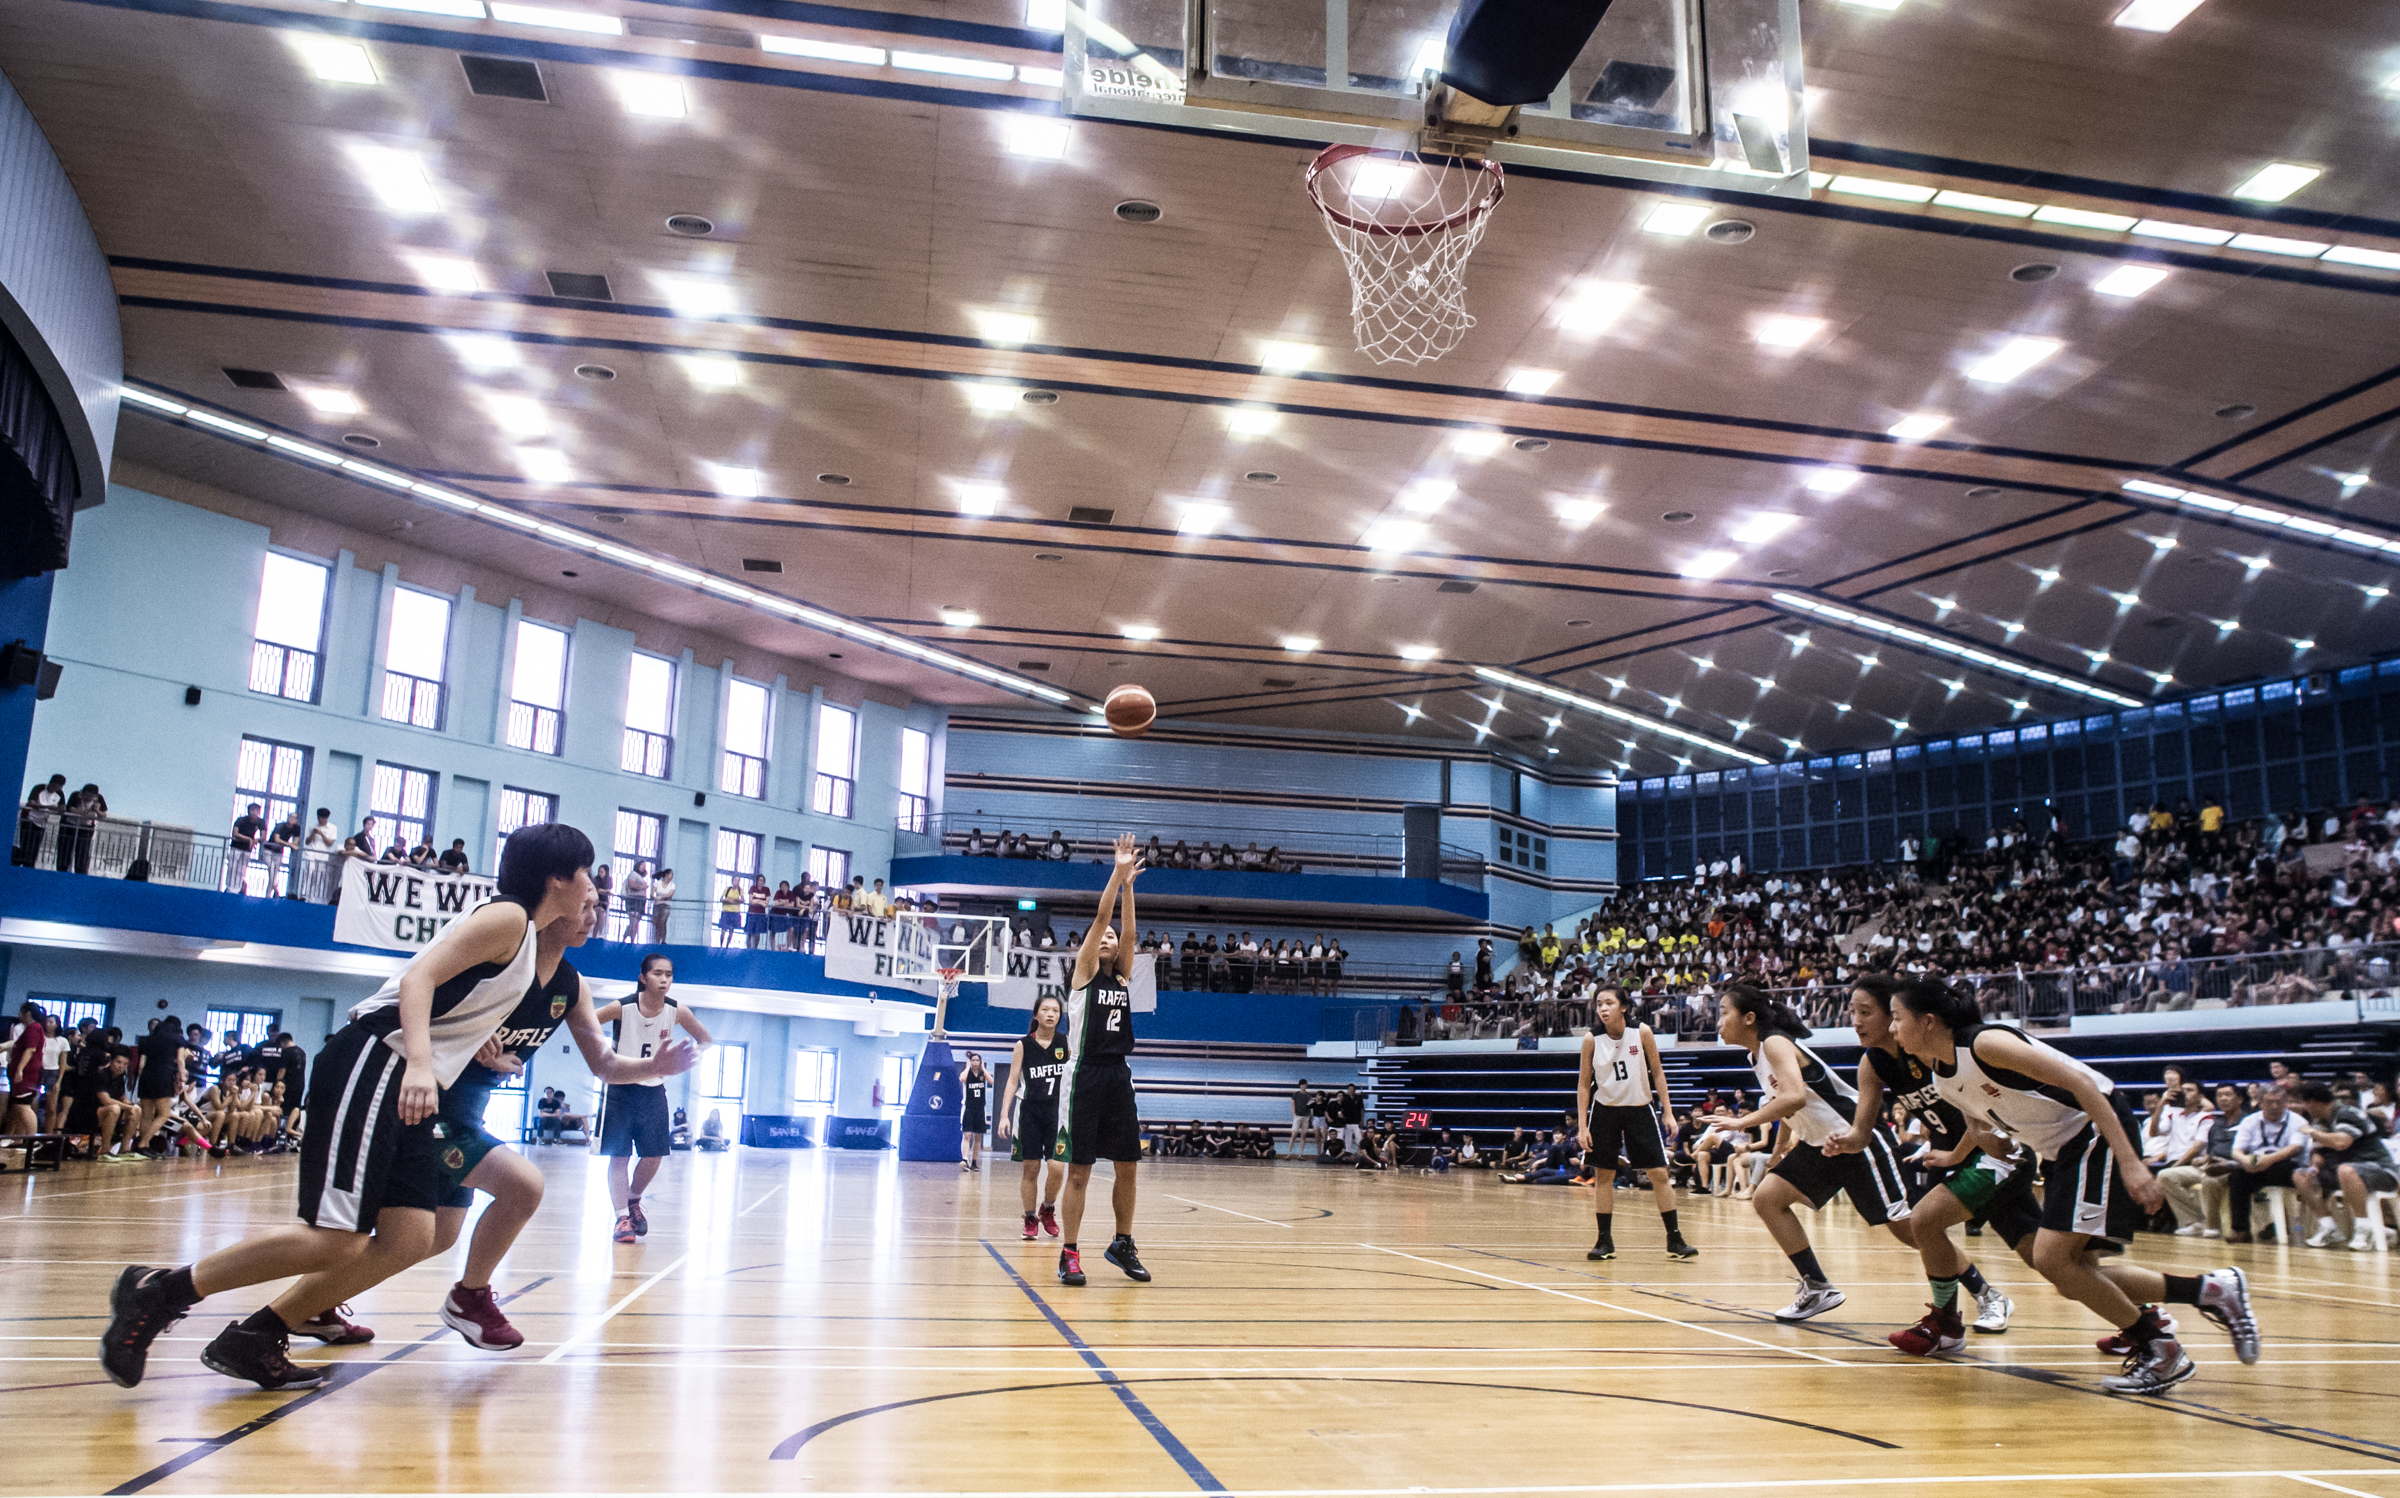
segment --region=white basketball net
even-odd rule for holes
[[[1503,170],[1495,163],[1473,163],[1344,145],[1328,148],[1310,165],[1305,184],[1346,264],[1353,291],[1352,314],[1357,349],[1379,363],[1421,363],[1437,359],[1455,347],[1475,322],[1464,306],[1464,271],[1504,190]]]

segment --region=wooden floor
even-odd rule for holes
[[[2186,1315],[2200,1375],[2164,1401],[2106,1396],[2095,1320],[1974,1239],[1984,1269],[2019,1298],[2015,1328],[1944,1362],[1906,1360],[1882,1341],[1925,1298],[1914,1257],[1840,1208],[1812,1219],[1822,1260],[1851,1298],[1832,1316],[1792,1329],[1767,1319],[1792,1284],[1745,1203],[1687,1202],[1683,1226],[1705,1256],[1671,1264],[1650,1205],[1620,1197],[1618,1261],[1587,1265],[1588,1198],[1557,1187],[1510,1187],[1487,1175],[1368,1175],[1298,1163],[1164,1162],[1144,1169],[1138,1238],[1157,1281],[1134,1286],[1092,1252],[1089,1288],[1056,1285],[1054,1245],[1020,1243],[1014,1176],[823,1151],[675,1157],[648,1199],[654,1230],[638,1247],[611,1244],[601,1163],[577,1149],[538,1149],[551,1192],[499,1285],[529,1344],[512,1356],[475,1352],[432,1315],[455,1270],[431,1263],[380,1288],[354,1308],[379,1334],[371,1346],[296,1351],[344,1370],[315,1394],[267,1395],[199,1367],[201,1343],[265,1298],[251,1291],[206,1303],[158,1345],[139,1390],[109,1385],[92,1356],[109,1280],[126,1260],[175,1263],[289,1215],[293,1164],[277,1160],[76,1168],[8,1186],[0,1211],[7,1441],[0,1492],[710,1491],[1291,1494],[1860,1491],[1874,1486],[2157,1498],[2161,1474],[2190,1474],[2178,1494],[2224,1498],[2332,1491],[2400,1498],[2400,1318],[2393,1257],[2143,1238],[2143,1258],[2196,1270],[2235,1254],[2252,1275],[2267,1345],[2258,1366],[2241,1368],[2218,1330]]]

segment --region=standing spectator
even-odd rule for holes
[[[107,802],[96,784],[88,784],[68,798],[64,810],[57,866],[60,872],[89,873],[98,821],[107,815]]]
[[[647,919],[650,888],[650,868],[646,859],[636,858],[628,871],[621,888],[620,897],[627,941],[639,941],[641,928]]]
[[[246,893],[248,877],[259,844],[265,836],[268,824],[263,820],[261,803],[248,803],[245,813],[233,821],[229,843],[229,854],[224,871],[226,879],[225,888],[231,892]]]
[[[66,802],[65,775],[56,773],[45,783],[36,784],[28,793],[20,817],[14,860],[19,866],[32,867],[37,865],[45,829],[58,823]]]
[[[7,1052],[8,1098],[4,1118],[0,1118],[0,1134],[31,1135],[41,1131],[36,1111],[41,1087],[47,1033],[42,1008],[29,1002],[20,1007],[19,1026]]]
[[[379,848],[378,818],[371,814],[363,819],[359,830],[351,837],[359,852],[371,860],[377,856]]]
[[[606,859],[596,863],[590,878],[596,893],[595,934],[602,940],[614,939],[611,930],[612,914],[611,909],[614,892],[614,877],[612,863]]]
[[[329,852],[339,846],[341,840],[333,826],[330,810],[326,808],[317,808],[315,814],[315,825],[309,829],[304,842],[305,849],[310,853]]]
[[[652,934],[653,943],[666,943],[670,911],[676,892],[675,872],[670,868],[662,868],[652,883],[650,894]],[[806,894],[804,886],[802,900],[805,908]]]

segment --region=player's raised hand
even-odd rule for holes
[[[1118,869],[1129,878],[1141,871],[1138,841],[1133,833],[1120,833],[1115,841],[1115,863]]]
[[[679,1075],[690,1070],[696,1064],[699,1052],[698,1046],[686,1037],[674,1037],[661,1048],[653,1059],[658,1075],[663,1076]]]

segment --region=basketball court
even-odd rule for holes
[[[1011,1174],[826,1152],[683,1158],[639,1248],[609,1245],[601,1163],[567,1148],[538,1151],[551,1193],[497,1288],[528,1343],[506,1357],[472,1351],[432,1319],[451,1270],[422,1265],[352,1307],[377,1341],[327,1353],[345,1375],[305,1396],[250,1393],[189,1361],[231,1308],[205,1304],[161,1343],[139,1390],[114,1391],[91,1365],[96,1303],[125,1259],[172,1262],[288,1214],[289,1166],[69,1178],[13,1205],[14,1289],[4,1331],[12,1424],[42,1431],[46,1478],[13,1491],[172,1492],[309,1491],[338,1471],[352,1490],[1119,1493],[1245,1492],[1307,1498],[1413,1493],[1998,1491],[2131,1498],[2171,1481],[2229,1495],[2400,1494],[2400,1449],[2389,1420],[2400,1342],[2389,1258],[2259,1249],[2248,1259],[2267,1345],[2256,1367],[2239,1367],[2214,1328],[2190,1336],[2201,1374],[2165,1401],[2099,1394],[2098,1324],[1976,1239],[1968,1245],[2019,1306],[2012,1330],[1937,1361],[1904,1358],[1881,1339],[1919,1314],[1917,1260],[1837,1205],[1809,1225],[1848,1305],[1803,1327],[1777,1326],[1765,1313],[1790,1293],[1785,1266],[1744,1202],[1687,1200],[1682,1219],[1703,1258],[1668,1264],[1647,1211],[1620,1212],[1618,1261],[1587,1265],[1588,1197],[1559,1187],[1504,1185],[1488,1172],[1378,1175],[1303,1163],[1160,1162],[1144,1167],[1143,1252],[1157,1279],[1136,1287],[1099,1262],[1081,1291],[1054,1283],[1052,1242],[1021,1243]],[[2145,1239],[2145,1255],[2170,1268],[2213,1264],[2200,1244]]]

